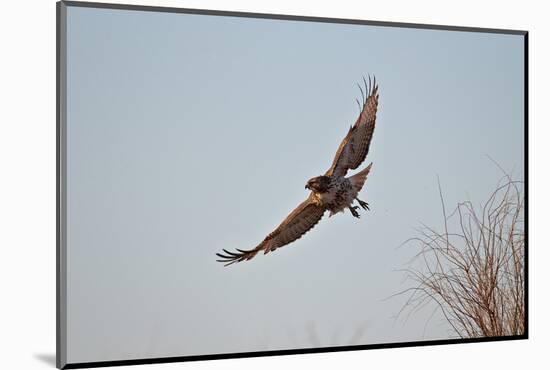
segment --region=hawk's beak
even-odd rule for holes
[[[310,189],[310,188],[309,184],[306,184],[305,187],[305,189]]]

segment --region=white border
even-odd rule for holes
[[[3,53],[1,60],[3,102],[1,111],[0,152],[0,244],[2,252],[0,275],[3,299],[0,306],[2,322],[2,367],[13,369],[53,368],[52,358],[55,348],[55,0],[27,0],[4,2],[0,27]],[[375,2],[283,0],[246,1],[242,0],[164,1],[113,1],[122,3],[282,14],[496,28],[523,29],[530,31],[530,220],[530,340],[524,341],[454,345],[338,353],[153,365],[141,365],[141,369],[242,369],[299,367],[362,369],[366,368],[447,369],[482,368],[512,369],[535,367],[538,362],[546,363],[547,337],[550,333],[548,309],[548,267],[550,243],[544,232],[549,189],[547,155],[550,120],[547,111],[549,27],[543,2],[531,1],[516,2],[467,0],[454,1],[402,1],[388,0]]]

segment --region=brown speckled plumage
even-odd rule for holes
[[[276,229],[267,235],[261,243],[252,249],[247,250],[237,249],[234,253],[223,248],[223,253],[217,253],[218,261],[227,265],[252,259],[261,251],[267,254],[298,239],[310,230],[320,221],[327,209],[331,216],[348,208],[354,217],[359,218],[358,206],[352,206],[353,201],[357,200],[363,209],[368,209],[368,204],[358,199],[357,194],[362,188],[373,163],[356,174],[347,178],[345,176],[349,170],[357,169],[368,153],[374,130],[378,103],[378,87],[375,80],[371,83],[370,76],[368,82],[364,79],[364,89],[359,85],[363,99],[359,116],[338,148],[336,155],[329,170],[323,175],[310,179],[306,185],[311,191],[307,199],[294,209]]]

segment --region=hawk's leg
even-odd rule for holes
[[[363,201],[358,198],[356,198],[356,199],[360,205],[364,210],[370,210],[369,205],[368,203]]]
[[[351,206],[349,207],[348,207],[353,216],[357,218],[360,218],[360,216],[358,212],[355,210],[359,208],[358,206]]]

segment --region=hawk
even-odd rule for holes
[[[223,249],[223,253],[217,253],[218,261],[223,263],[227,266],[237,262],[250,260],[262,251],[266,254],[297,240],[314,227],[321,219],[326,211],[330,212],[330,216],[348,209],[354,217],[361,218],[357,210],[360,206],[365,210],[369,210],[369,205],[357,197],[365,182],[373,163],[370,163],[366,168],[352,176],[346,177],[347,171],[357,169],[365,159],[369,149],[374,130],[378,103],[378,86],[374,77],[372,83],[369,75],[368,83],[363,77],[364,89],[358,84],[362,98],[362,103],[356,100],[359,106],[360,113],[354,125],[350,129],[338,148],[330,169],[323,175],[312,178],[306,182],[305,188],[311,191],[307,199],[294,209],[276,229],[266,236],[264,240],[253,249],[246,250],[238,249],[234,252]],[[354,199],[358,202],[359,206],[353,206]]]

